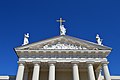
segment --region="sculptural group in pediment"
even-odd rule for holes
[[[45,45],[40,49],[71,49],[82,50],[86,50],[88,48],[80,46],[72,44],[67,43],[63,43],[59,42],[58,43],[50,45],[51,44],[47,44]]]

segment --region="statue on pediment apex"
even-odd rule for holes
[[[66,30],[64,26],[65,25],[60,25],[60,35],[65,35],[66,34]]]
[[[66,34],[66,30],[63,24],[62,23],[66,21],[61,18],[58,20],[56,21],[60,23],[60,35],[65,35]]]

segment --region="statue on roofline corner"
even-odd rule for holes
[[[29,33],[25,34],[24,35],[24,41],[22,45],[24,46],[25,45],[29,44],[29,39],[28,41],[29,35]]]
[[[96,40],[99,46],[100,45],[104,45],[102,44],[103,38],[102,40],[98,34],[96,36]]]

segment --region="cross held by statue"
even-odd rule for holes
[[[56,21],[60,23],[60,27],[61,26],[63,22],[65,22],[65,20],[64,20],[61,18],[59,18],[61,19]]]

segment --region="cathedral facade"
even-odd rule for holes
[[[106,57],[109,55],[112,49],[109,47],[103,45],[99,35],[96,36],[97,43],[95,43],[80,39],[70,36],[66,35],[66,30],[63,24],[61,23],[64,22],[61,17],[60,20],[58,20],[60,23],[60,36],[58,36],[48,39],[44,40],[29,44],[28,37],[29,39],[29,34],[26,34],[24,38],[24,42],[22,46],[15,48],[15,52],[17,55],[19,59],[18,62],[18,70],[16,76],[16,78],[10,79],[13,80],[120,80],[120,77],[118,76],[110,76],[110,72],[108,66],[109,62]],[[0,76],[0,80],[10,80],[9,76]],[[101,72],[103,72],[103,75],[101,75]]]

